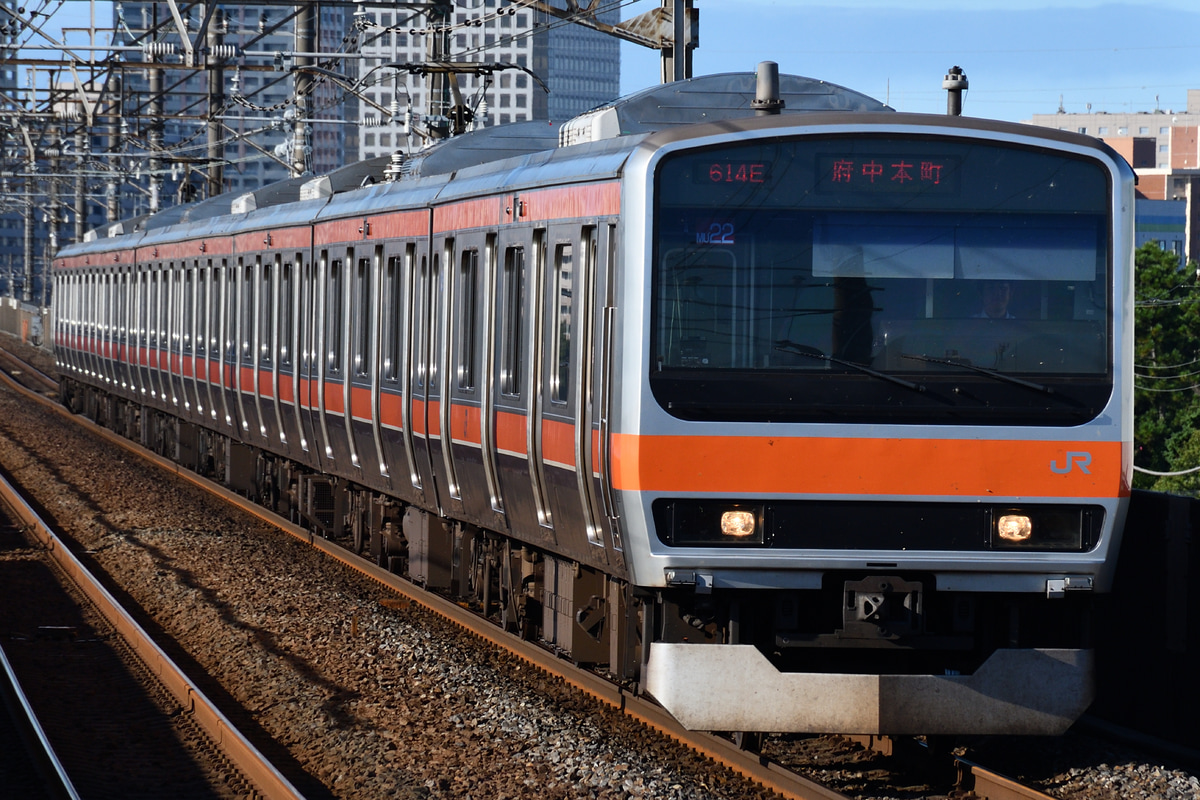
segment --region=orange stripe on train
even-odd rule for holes
[[[612,482],[616,489],[631,491],[737,493],[928,496],[1112,497],[1129,493],[1129,481],[1122,444],[1114,442],[738,437],[612,435]]]

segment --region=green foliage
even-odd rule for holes
[[[1160,472],[1180,471],[1200,465],[1200,436],[1194,424],[1200,416],[1200,300],[1200,283],[1195,262],[1181,266],[1177,255],[1149,242],[1135,252],[1135,465]],[[1138,473],[1134,477],[1134,487],[1200,496],[1200,473],[1162,478]]]

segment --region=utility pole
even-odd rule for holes
[[[207,137],[207,155],[208,163],[207,196],[212,197],[224,192],[224,160],[225,156],[222,145],[222,125],[219,119],[225,105],[223,60],[220,56],[224,39],[224,24],[223,13],[217,10],[221,17],[207,27],[206,40],[209,54],[206,58],[208,108]]]
[[[86,183],[84,175],[84,161],[88,144],[88,140],[83,129],[79,127],[75,134],[75,176],[74,199],[75,206],[74,235],[74,241],[79,242],[83,240],[87,214],[86,195]]]
[[[35,173],[37,168],[36,161],[36,153],[30,138],[26,134],[26,140],[28,152],[28,177],[25,183],[26,192],[24,205],[25,209],[24,218],[24,280],[20,299],[26,302],[31,300],[34,253],[34,220],[35,211],[34,194],[36,187]]]
[[[668,43],[664,43],[661,53],[661,81],[665,83],[690,79],[693,75],[692,56],[694,48],[698,46],[698,10],[692,7],[692,0],[663,0],[663,9],[670,8],[671,37]]]
[[[450,24],[453,20],[453,0],[432,0],[428,10],[429,28],[433,31],[430,35],[429,56],[431,62],[438,63],[449,61]],[[436,118],[443,117],[448,119],[451,106],[450,89],[450,75],[440,71],[430,75],[430,85],[429,102],[430,114]],[[432,125],[445,136],[450,135],[450,124],[443,125],[439,122]]]
[[[150,154],[148,165],[149,169],[149,210],[151,214],[159,212],[161,205],[161,190],[163,182],[161,174],[162,164],[160,156],[163,146],[164,135],[163,108],[163,70],[157,66],[159,58],[151,53],[148,57],[151,67],[147,70],[149,90],[148,107],[150,118],[147,135]]]
[[[313,75],[309,69],[313,64],[313,58],[307,54],[316,52],[316,3],[304,3],[295,7],[295,49],[297,54],[293,63],[294,89],[296,97],[293,135],[292,175],[302,176],[308,171],[311,152],[310,120],[314,112],[313,93]]]
[[[120,212],[117,171],[118,158],[121,148],[121,104],[122,94],[121,83],[116,70],[109,73],[106,88],[109,110],[108,140],[109,166],[105,192],[106,208],[106,221],[111,223],[119,220]]]
[[[50,128],[51,139],[58,141],[48,149],[50,160],[50,171],[48,187],[48,246],[46,256],[43,260],[42,281],[39,304],[43,308],[47,307],[48,295],[48,286],[50,275],[50,265],[54,256],[58,252],[60,215],[58,193],[58,182],[60,173],[62,144],[61,136],[56,129]]]

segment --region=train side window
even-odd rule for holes
[[[370,300],[372,296],[371,287],[371,261],[367,258],[358,258],[354,280],[354,298],[352,307],[351,324],[353,326],[352,353],[354,376],[365,377],[369,374],[368,365],[369,360]]]
[[[155,296],[155,328],[157,347],[161,350],[169,349],[170,343],[168,336],[168,318],[167,320],[169,293],[169,272],[165,271],[160,262],[157,273],[157,284]]]
[[[478,332],[477,317],[478,294],[477,290],[478,270],[478,251],[474,249],[462,251],[458,290],[455,294],[458,302],[457,314],[460,320],[458,349],[458,389],[466,391],[474,390],[476,383],[476,357]]]
[[[236,360],[238,336],[236,328],[238,317],[237,289],[238,291],[237,274],[240,263],[236,266],[227,266],[225,270],[226,277],[224,294],[222,304],[226,310],[224,333],[225,360],[228,364]]]
[[[155,284],[155,277],[152,269],[148,264],[144,273],[141,288],[141,295],[139,300],[141,318],[139,336],[142,348],[148,351],[152,344],[153,335],[152,324],[153,319],[152,312],[152,290]],[[148,360],[148,352],[144,355]]]
[[[430,275],[430,299],[428,380],[431,387],[438,387],[440,357],[442,352],[441,344],[445,328],[445,324],[442,301],[444,288],[442,280],[441,262],[440,253],[434,253],[432,259],[432,267]]]
[[[238,331],[238,339],[240,343],[240,357],[245,364],[252,364],[254,355],[254,337],[256,333],[255,321],[257,316],[255,276],[261,271],[261,257],[257,257],[252,265],[241,264],[241,279],[240,294],[237,301],[237,305],[241,312]]]
[[[169,263],[168,268],[169,281],[168,286],[168,305],[167,328],[170,336],[169,343],[172,351],[179,351],[182,343],[182,305],[183,277],[181,271],[176,271],[174,263]]]
[[[573,308],[573,289],[574,273],[573,246],[569,244],[557,244],[555,251],[556,289],[552,299],[554,310],[553,320],[557,322],[556,329],[552,332],[553,338],[552,344],[554,355],[552,362],[555,366],[551,378],[551,401],[558,403],[567,403],[570,386],[571,351]]]
[[[208,266],[198,266],[195,272],[195,307],[194,314],[195,324],[194,347],[196,355],[205,355],[207,340],[206,326],[207,320]]]
[[[183,276],[182,331],[182,352],[186,354],[192,354],[194,318],[195,288],[195,268],[185,268]]]
[[[149,299],[149,347],[156,350],[160,345],[160,331],[162,307],[161,298],[162,291],[161,287],[162,279],[162,272],[158,269],[154,269],[151,273],[151,278]]]
[[[343,301],[344,281],[343,262],[338,258],[329,262],[328,275],[328,290],[326,306],[326,328],[325,332],[326,352],[326,365],[329,372],[336,373],[341,371]]]
[[[118,267],[111,277],[111,287],[112,307],[111,314],[113,329],[110,337],[115,344],[122,341],[124,333],[124,309],[123,298],[124,278],[125,274],[123,269]]]
[[[149,272],[142,272],[137,283],[137,304],[136,339],[139,349],[148,345],[147,335],[148,325],[148,296]]]
[[[271,262],[264,262],[260,259],[258,263],[259,277],[258,282],[257,325],[257,348],[260,366],[269,367],[272,359],[271,346],[271,334],[273,299],[272,283],[273,273]]]
[[[294,308],[293,304],[294,286],[294,271],[292,262],[282,262],[282,256],[277,256],[278,271],[280,278],[280,285],[278,301],[278,322],[276,329],[278,338],[277,345],[279,362],[282,367],[290,367],[292,363],[292,353],[291,346],[294,324]]]
[[[183,337],[183,263],[177,271],[175,263],[168,264],[170,278],[168,304],[169,312],[167,320],[171,349],[176,352],[181,352]]]
[[[523,381],[522,314],[524,300],[525,266],[524,249],[520,247],[510,247],[506,249],[502,276],[503,314],[501,334],[502,350],[500,381],[500,390],[502,394],[515,397],[520,395]]]
[[[162,293],[163,295],[162,285],[164,278],[160,265],[156,265],[152,273],[150,302],[151,336],[151,349],[157,350],[166,345],[162,337],[162,322],[161,317],[163,312]]]
[[[382,302],[381,311],[384,317],[380,328],[383,333],[381,344],[381,375],[383,380],[394,383],[398,380],[399,344],[399,331],[402,318],[401,269],[401,258],[396,255],[388,255],[383,272]]]
[[[421,388],[425,385],[428,353],[427,346],[428,309],[429,305],[426,290],[428,279],[428,256],[421,256],[419,272],[415,275],[410,295],[413,306],[410,313],[413,321],[412,334],[416,350],[412,359],[415,365],[416,385]]]
[[[218,310],[219,306],[219,292],[220,268],[214,265],[210,258],[207,266],[204,291],[205,301],[203,313],[205,317],[205,353],[211,357],[219,356],[220,348],[220,334]]]

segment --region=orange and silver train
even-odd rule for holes
[[[1061,732],[1087,707],[1093,692],[1093,605],[1110,588],[1131,484],[1133,171],[1099,140],[1058,131],[948,116],[901,114],[866,96],[819,81],[782,75],[778,98],[757,98],[753,73],[712,76],[649,89],[563,124],[525,123],[474,131],[410,154],[110,225],[56,256],[54,337],[66,404],[435,590],[452,593],[512,630],[653,696],[691,729],[936,734]]]

